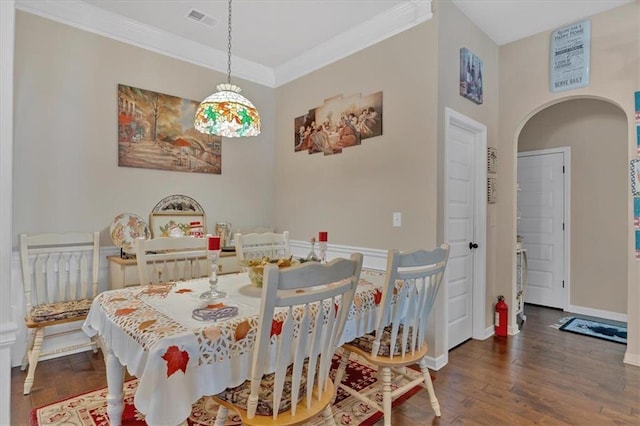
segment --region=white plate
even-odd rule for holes
[[[129,213],[122,213],[115,217],[110,228],[110,234],[113,242],[118,248],[122,249],[124,253],[131,254],[135,254],[135,242],[136,238],[143,237],[148,240],[151,236],[150,230],[147,224],[140,216]]]

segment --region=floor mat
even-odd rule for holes
[[[558,328],[561,330],[589,336],[619,343],[626,344],[627,340],[627,327],[625,326],[610,324],[598,321],[580,318],[572,317]]]

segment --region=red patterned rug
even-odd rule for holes
[[[107,390],[104,388],[31,410],[30,422],[31,426],[109,426],[106,411],[106,398]],[[372,425],[382,418],[382,413],[350,396],[340,388],[333,409],[334,417],[337,425],[351,425],[368,426]],[[349,383],[352,388],[365,391],[377,382],[376,371],[362,361],[357,362],[352,359],[349,363],[343,383]],[[194,403],[191,414],[187,421],[188,426],[214,426],[217,405],[210,397],[203,397]],[[136,410],[133,404],[134,395],[138,382],[136,378],[125,383],[125,406],[122,422],[122,426],[146,426],[144,416]],[[420,390],[418,385],[394,402],[394,406],[401,404]],[[226,426],[237,426],[241,425],[240,419],[230,411],[226,422]],[[323,424],[321,416],[310,425],[319,425]],[[340,357],[334,357],[334,368],[337,367],[337,361]],[[383,395],[376,393],[376,397],[380,402]],[[419,371],[414,374],[420,375]]]

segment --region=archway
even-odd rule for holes
[[[627,283],[628,258],[627,251],[628,210],[628,169],[628,123],[626,114],[620,107],[606,100],[594,98],[573,98],[560,100],[552,104],[543,106],[531,114],[522,127],[518,137],[518,152],[567,147],[571,149],[571,187],[570,196],[572,209],[568,226],[570,251],[567,267],[571,278],[567,283],[568,299],[567,311],[626,321],[628,288]],[[539,272],[530,264],[530,278]]]

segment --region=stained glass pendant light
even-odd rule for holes
[[[228,57],[227,84],[220,84],[216,87],[217,91],[205,99],[199,106],[196,112],[194,126],[201,133],[217,135],[225,137],[240,137],[255,136],[260,133],[260,118],[258,112],[252,103],[239,93],[241,89],[231,83],[231,22],[232,0],[228,1]]]

